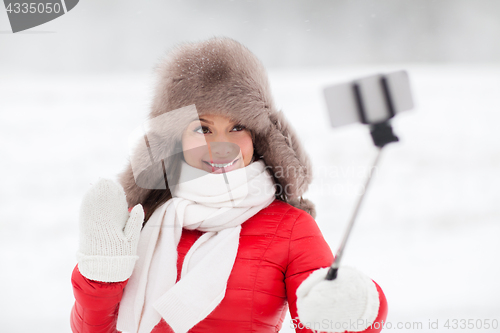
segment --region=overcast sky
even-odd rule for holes
[[[296,1],[284,0],[262,1],[197,0],[183,1],[166,1],[82,0],[75,8],[62,17],[24,32],[12,34],[5,9],[0,9],[0,70],[32,73],[61,72],[68,73],[150,71],[159,58],[174,45],[186,41],[197,41],[214,36],[229,36],[249,47],[269,68],[287,67],[342,66],[348,64],[358,64],[423,62],[498,63],[500,59],[500,0],[386,0]]]

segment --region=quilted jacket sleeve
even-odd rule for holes
[[[70,320],[72,332],[77,333],[116,333],[116,323],[118,311],[118,306],[123,294],[123,290],[128,280],[123,282],[109,283],[94,281],[87,279],[81,274],[76,266],[72,274],[72,282],[74,295],[76,300],[71,312]]]
[[[307,328],[299,321],[297,312],[296,301],[297,301],[296,290],[305,279],[314,271],[320,268],[329,267],[333,262],[334,258],[331,250],[325,240],[315,221],[309,214],[304,212],[297,219],[291,233],[289,248],[289,256],[288,265],[285,276],[285,281],[290,314],[293,322],[292,323],[297,333],[312,333],[313,331]],[[379,293],[380,305],[379,312],[376,320],[380,325],[373,325],[361,333],[373,333],[380,332],[382,327],[381,322],[386,320],[387,312],[387,303],[384,295],[379,286],[375,283]]]

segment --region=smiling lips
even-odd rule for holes
[[[211,163],[206,161],[202,161],[212,167],[219,168],[224,168],[232,166],[235,162],[239,160],[240,159],[237,159],[230,162],[216,163]]]

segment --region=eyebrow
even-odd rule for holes
[[[215,124],[211,121],[207,120],[203,118],[198,118],[199,121],[202,121],[208,123],[212,125],[213,125]],[[233,125],[237,124],[238,122],[232,119],[230,119],[230,123]],[[196,121],[195,119],[194,121]]]
[[[200,121],[203,121],[213,125],[213,122],[207,120],[202,118],[199,118]]]

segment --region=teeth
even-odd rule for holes
[[[220,168],[224,167],[224,168],[232,165],[235,161],[232,161],[232,162],[225,164],[216,164],[208,162],[211,166]]]

